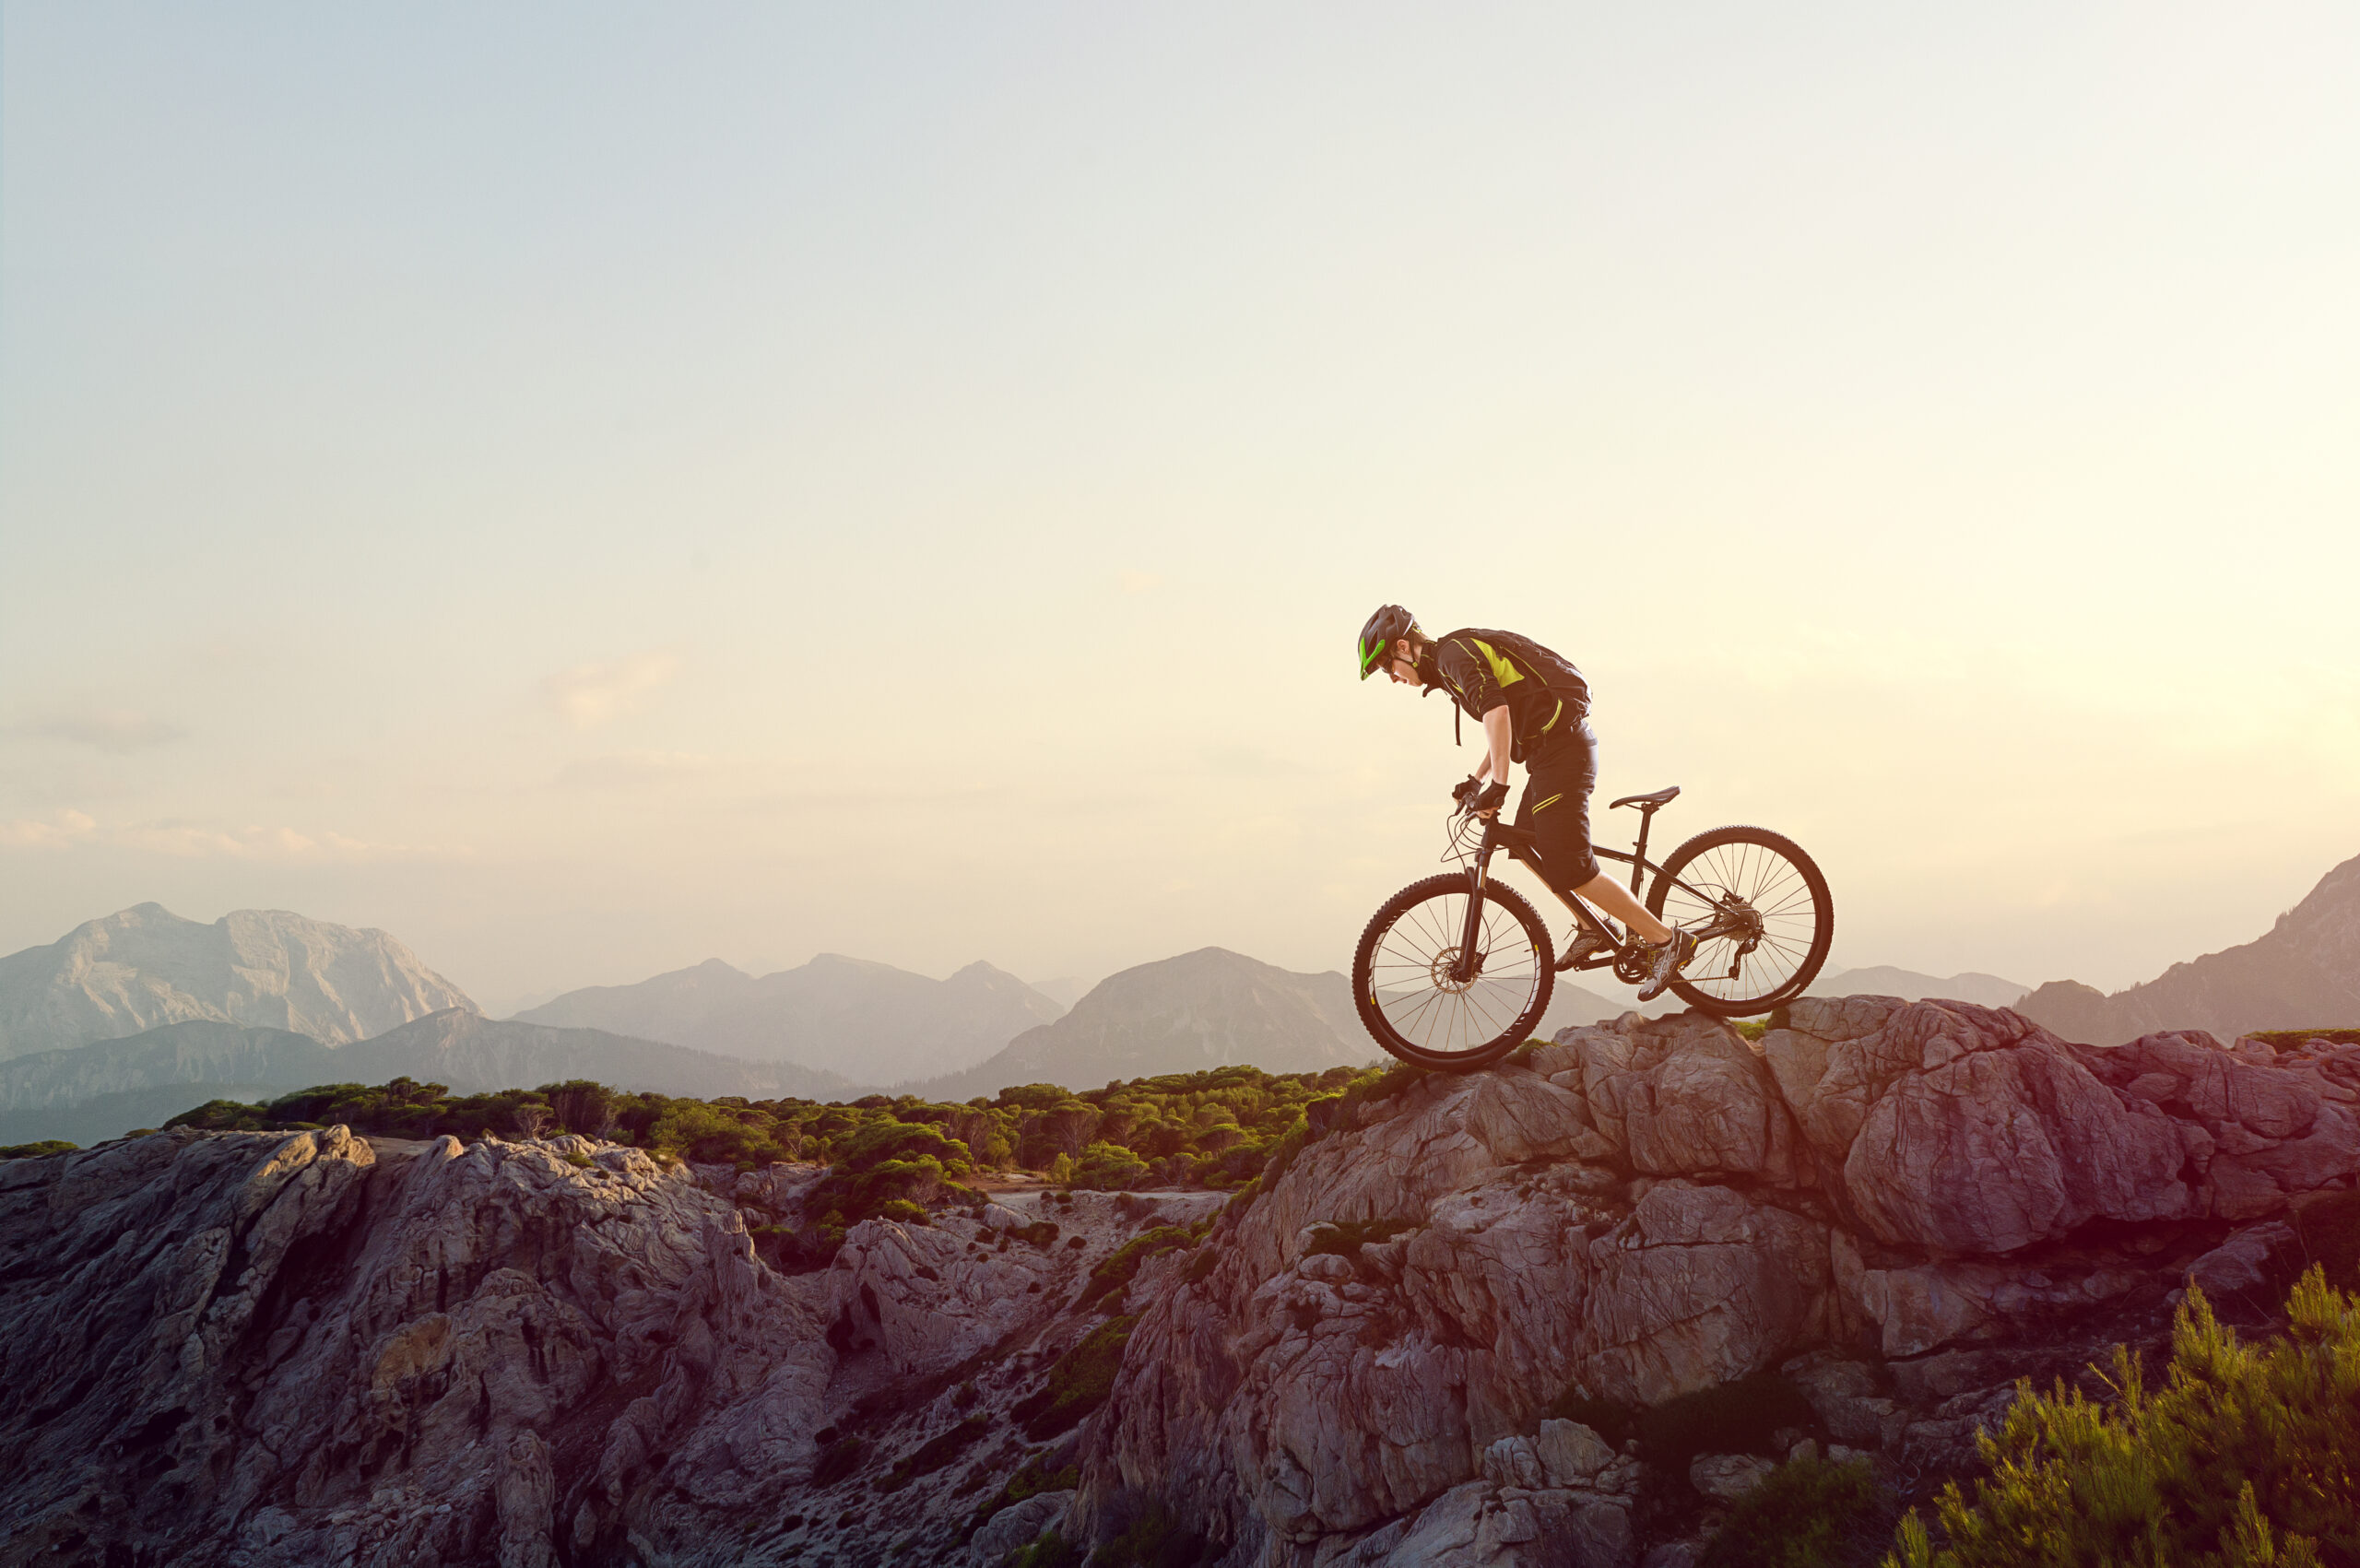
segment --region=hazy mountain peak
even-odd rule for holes
[[[1306,1071],[1366,1062],[1377,1054],[1353,1010],[1348,982],[1340,973],[1297,973],[1216,946],[1119,971],[1092,988],[1062,1017],[1018,1036],[998,1055],[965,1072],[911,1085],[915,1091],[944,1099],[962,1099],[1019,1083],[1049,1082],[1082,1089],[1117,1079],[1193,1071],[1244,1062],[1272,1071]]]
[[[0,958],[0,1058],[120,1038],[169,1023],[201,1019],[289,1030],[334,1044],[355,1041],[442,1008],[474,1008],[465,992],[421,963],[405,946],[382,930],[350,928],[282,910],[239,910],[209,924],[181,918],[156,902],[145,902],[83,924],[53,943]]]
[[[848,955],[822,952],[798,967],[752,979],[716,961],[631,984],[578,989],[519,1015],[520,1021],[603,1030],[767,1062],[791,1062],[863,1083],[885,1083],[972,1066],[1025,1030],[1060,1016],[1064,1008],[1007,973],[980,961],[942,981]]]
[[[2012,1007],[2032,989],[2025,984],[1976,971],[1939,977],[1888,965],[1824,972],[1804,993],[1811,996],[1837,996],[1858,995],[1890,996],[1914,1002],[1933,999],[1963,1001],[1988,1007]]]
[[[2360,855],[2331,868],[2304,899],[2256,940],[2172,965],[2157,978],[2108,996],[2072,980],[2046,984],[2018,1003],[2017,1010],[2068,1039],[2113,1045],[2161,1030],[2199,1029],[2227,1038],[2262,1030],[2360,1025]]]

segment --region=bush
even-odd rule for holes
[[[821,1449],[817,1458],[811,1482],[815,1490],[828,1488],[849,1477],[859,1468],[867,1455],[867,1444],[858,1436],[845,1435],[834,1438]]]
[[[66,1140],[51,1139],[0,1148],[0,1160],[43,1157],[55,1154],[77,1151],[78,1146]]]
[[[1114,1317],[1087,1336],[1051,1368],[1044,1389],[1017,1405],[1012,1412],[1032,1440],[1040,1443],[1071,1429],[1105,1401],[1112,1388],[1126,1345],[1138,1318],[1134,1315]]]
[[[1999,1433],[1980,1441],[1991,1476],[1977,1481],[1972,1503],[1953,1482],[1937,1499],[1936,1513],[1946,1540],[1940,1548],[1914,1511],[1905,1517],[1890,1568],[2045,1568],[2106,1562],[2299,1568],[2360,1560],[2360,1303],[2330,1286],[2315,1265],[2291,1292],[2287,1333],[2261,1346],[2247,1346],[2218,1322],[2201,1291],[2191,1290],[2174,1316],[2171,1356],[2161,1392],[2149,1392],[2141,1362],[2118,1346],[2107,1382],[2115,1397],[2103,1404],[2062,1386],[2041,1396],[2024,1383]]]
[[[2315,1039],[2332,1044],[2360,1044],[2360,1029],[2345,1028],[2314,1028],[2257,1032],[2248,1036],[2261,1042],[2278,1050],[2297,1049]]]
[[[1149,1257],[1169,1250],[1195,1245],[1198,1235],[1188,1228],[1162,1226],[1142,1232],[1093,1267],[1087,1287],[1076,1305],[1088,1308],[1112,1294],[1125,1290]]]
[[[1026,1461],[995,1495],[981,1504],[967,1524],[961,1545],[1001,1509],[1043,1492],[1073,1490],[1079,1483],[1079,1467],[1069,1464],[1055,1470],[1045,1468],[1037,1455]]]
[[[1775,1373],[1765,1372],[1680,1397],[1656,1407],[1636,1410],[1570,1390],[1543,1412],[1548,1417],[1571,1420],[1591,1427],[1613,1446],[1636,1437],[1643,1460],[1653,1468],[1683,1474],[1698,1453],[1772,1452],[1774,1433],[1782,1428],[1811,1428],[1817,1424],[1816,1414],[1795,1384]]]
[[[1100,1546],[1089,1558],[1089,1568],[1195,1568],[1209,1558],[1204,1543],[1159,1501],[1120,1535]]]
[[[1118,1191],[1136,1185],[1147,1174],[1147,1163],[1129,1149],[1119,1145],[1098,1141],[1088,1146],[1074,1171],[1072,1180],[1075,1186],[1087,1189]]]
[[[1314,1238],[1305,1250],[1305,1256],[1329,1254],[1350,1257],[1354,1256],[1363,1245],[1381,1244],[1406,1231],[1416,1228],[1419,1222],[1415,1219],[1403,1218],[1324,1223],[1315,1228]]]
[[[1010,1558],[1009,1568],[1080,1568],[1083,1559],[1080,1548],[1065,1541],[1059,1533],[1052,1528]]]
[[[898,1491],[911,1480],[938,1471],[955,1462],[962,1453],[988,1434],[992,1423],[984,1416],[972,1416],[923,1444],[910,1456],[898,1463],[876,1486],[880,1493]]]
[[[1889,1535],[1891,1527],[1866,1460],[1839,1464],[1823,1459],[1803,1459],[1783,1465],[1740,1500],[1698,1559],[1697,1568],[1836,1568],[1847,1562],[1871,1561],[1879,1535]]]

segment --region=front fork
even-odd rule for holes
[[[1488,883],[1488,865],[1495,847],[1493,819],[1487,818],[1481,844],[1469,872],[1469,899],[1457,956],[1451,972],[1454,981],[1462,986],[1472,983],[1479,957],[1477,947],[1485,892]]]

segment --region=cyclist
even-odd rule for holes
[[[1695,937],[1655,919],[1630,891],[1602,872],[1589,842],[1588,798],[1596,784],[1596,738],[1587,720],[1589,694],[1586,680],[1572,663],[1528,638],[1502,631],[1467,628],[1436,640],[1425,636],[1408,609],[1389,603],[1372,615],[1359,637],[1359,664],[1363,680],[1383,668],[1396,683],[1447,691],[1463,713],[1481,724],[1488,748],[1483,764],[1453,790],[1454,798],[1489,818],[1505,803],[1512,760],[1527,765],[1527,784],[1514,821],[1535,835],[1545,878],[1561,898],[1580,897],[1622,922],[1652,951],[1640,1001],[1651,1001],[1667,989],[1696,950]],[[1596,938],[1584,930],[1568,960],[1596,951]]]

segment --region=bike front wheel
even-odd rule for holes
[[[1704,939],[1671,990],[1699,1010],[1729,1019],[1759,1015],[1795,998],[1815,979],[1827,957],[1833,936],[1833,902],[1824,876],[1805,852],[1785,836],[1755,827],[1733,826],[1712,830],[1687,840],[1663,864],[1649,890],[1646,907],[1659,919],[1698,932]]]
[[[1394,895],[1370,918],[1355,951],[1352,974],[1356,1008],[1371,1034],[1387,1053],[1410,1065],[1435,1070],[1466,1071],[1490,1065],[1527,1040],[1547,1008],[1553,981],[1553,955],[1548,929],[1531,904],[1513,890],[1494,882],[1484,890],[1472,968],[1463,981],[1458,968],[1471,886],[1466,874],[1446,874],[1420,880]]]

